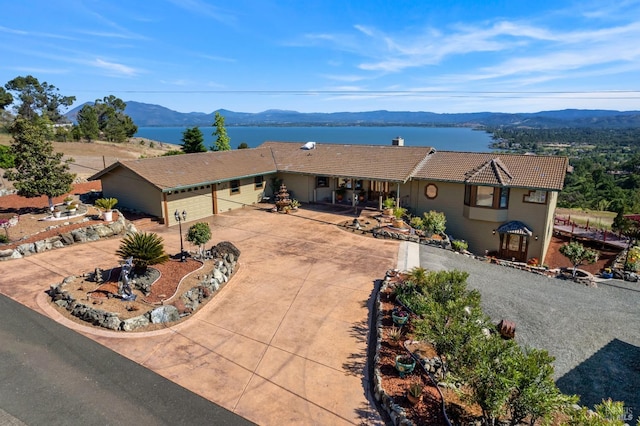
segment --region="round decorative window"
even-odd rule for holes
[[[434,184],[427,184],[425,188],[425,196],[429,199],[433,199],[437,197],[438,189],[436,185]]]

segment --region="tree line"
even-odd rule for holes
[[[492,148],[513,153],[532,153],[546,155],[560,155],[568,157],[573,170],[566,174],[564,189],[559,193],[558,207],[590,209],[627,213],[640,213],[640,128],[605,129],[585,128],[547,129],[519,128],[501,128],[487,130],[494,134]]]
[[[62,161],[63,153],[54,151],[52,141],[83,140],[90,142],[97,140],[104,140],[114,142],[125,142],[137,132],[137,127],[131,118],[125,114],[126,102],[112,95],[97,100],[92,104],[85,104],[77,114],[77,124],[73,125],[63,114],[61,109],[72,105],[77,97],[60,95],[58,88],[46,82],[41,82],[35,77],[30,75],[17,77],[0,87],[0,122],[11,135],[13,140],[10,147],[0,146],[0,167],[6,170],[4,177],[13,182],[18,194],[30,198],[44,195],[48,197],[49,207],[53,210],[53,198],[63,195],[71,191],[71,187],[76,175],[70,172],[69,164],[73,159]],[[181,151],[172,151],[168,154],[206,151],[201,131],[197,127],[185,130]],[[211,149],[217,151],[230,150],[230,140],[224,126],[224,118],[217,112],[214,124],[216,141]],[[12,106],[13,114],[6,109]]]

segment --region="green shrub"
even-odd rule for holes
[[[466,241],[462,240],[453,240],[452,242],[452,246],[455,251],[459,252],[466,251],[468,248],[468,244]]]
[[[480,304],[481,298],[478,290],[468,290],[466,281],[469,273],[457,270],[428,272],[423,268],[415,268],[410,271],[406,280],[395,288],[396,299],[420,317],[414,321],[416,339],[431,341],[439,357],[446,360],[441,373],[465,383],[470,392],[469,399],[482,408],[485,424],[492,424],[509,416],[512,424],[520,424],[525,420],[533,424],[540,420],[547,422],[557,413],[577,401],[577,397],[562,394],[556,386],[553,377],[553,359],[546,351],[534,349],[521,350],[514,340],[504,340],[496,333],[486,335],[486,330],[493,328],[490,319],[483,314]]]
[[[419,230],[423,230],[424,228],[424,224],[422,218],[418,217],[419,216],[415,216],[410,219],[410,223],[411,227]]]
[[[423,228],[427,233],[434,234],[443,234],[446,229],[446,217],[444,213],[431,210],[431,211],[423,213]]]
[[[199,222],[189,227],[186,238],[186,240],[194,244],[199,246],[200,253],[202,253],[203,247],[212,237],[211,230],[209,224],[205,222]]]
[[[621,402],[615,402],[610,399],[606,400],[603,400],[601,404],[596,405],[593,413],[586,406],[579,410],[576,410],[570,413],[571,418],[566,424],[570,426],[622,426],[626,423],[621,419],[624,414],[624,404]]]
[[[634,272],[640,271],[640,246],[635,246],[630,248],[625,263],[624,270]]]
[[[4,244],[9,243],[10,240],[9,240],[8,236],[1,234],[0,235],[0,244]]]
[[[169,258],[164,249],[163,238],[154,233],[143,233],[138,232],[127,235],[122,241],[119,248],[115,253],[124,259],[133,257],[133,261],[134,267],[138,273],[144,273],[147,267],[151,265],[158,264],[166,262]]]
[[[402,207],[397,207],[393,209],[393,216],[397,219],[399,220],[403,218],[403,216],[407,213],[407,209]]]

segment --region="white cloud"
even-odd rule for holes
[[[236,22],[236,16],[228,11],[225,11],[202,0],[169,0],[170,2],[179,7],[198,15],[204,15],[225,24],[232,24]]]
[[[111,62],[106,61],[99,58],[97,58],[89,63],[93,66],[105,70],[112,74],[121,75],[129,77],[135,76],[139,74],[139,71],[134,68],[122,64]]]

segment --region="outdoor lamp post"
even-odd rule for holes
[[[181,262],[185,262],[185,257],[183,247],[183,238],[182,234],[181,223],[182,221],[186,221],[187,214],[185,210],[183,210],[181,214],[177,209],[174,214],[174,216],[179,225],[180,239],[180,252]]]

